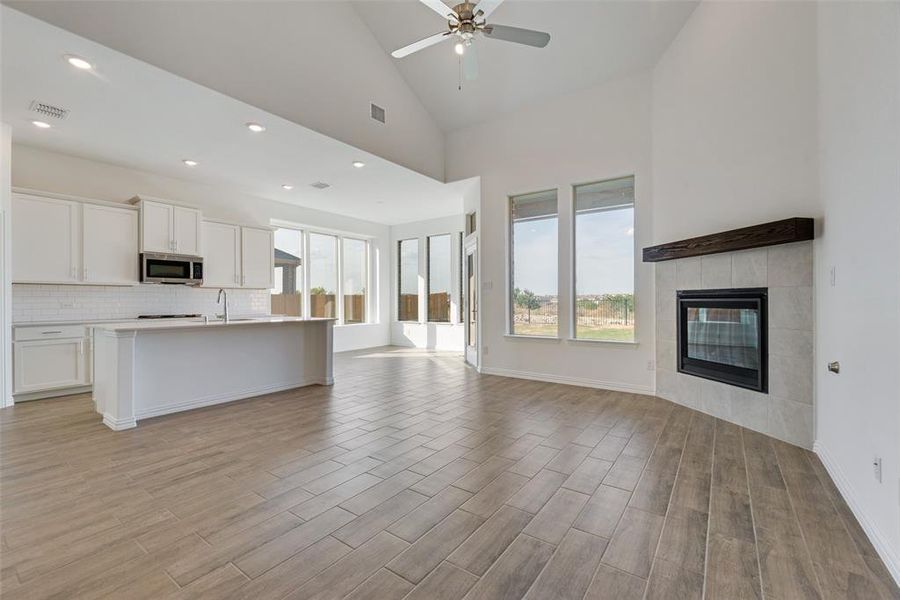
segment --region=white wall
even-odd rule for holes
[[[0,408],[12,405],[12,363],[9,353],[11,346],[11,324],[12,320],[11,305],[11,269],[10,252],[11,248],[9,212],[11,201],[11,127],[5,123],[0,123]]]
[[[448,134],[446,156],[448,181],[481,175],[481,198],[479,220],[482,336],[480,361],[485,372],[642,392],[654,391],[653,374],[647,367],[654,355],[653,292],[652,267],[636,264],[637,344],[616,344],[517,338],[507,337],[507,259],[506,238],[508,197],[515,194],[557,188],[560,208],[559,256],[560,260],[559,287],[561,332],[565,332],[570,315],[572,272],[570,223],[573,184],[635,174],[636,214],[635,241],[636,251],[652,240],[653,195],[651,189],[650,75],[643,73],[515,112],[503,118]]]
[[[814,2],[701,2],[653,70],[653,242],[661,243],[794,216],[820,217],[822,213],[818,198],[816,128],[816,7]]]
[[[379,279],[377,323],[335,328],[335,351],[385,345],[390,342],[389,323],[389,230],[387,226],[238,193],[228,189],[166,177],[151,173],[21,145],[13,144],[12,149],[12,186],[115,202],[124,202],[138,194],[170,199],[174,202],[198,207],[206,218],[250,225],[269,225],[271,219],[370,237],[376,257],[375,265]]]
[[[870,3],[837,2],[820,4],[818,17],[820,186],[826,217],[825,234],[818,243],[817,288],[818,322],[816,379],[818,398],[817,438],[816,449],[894,576],[900,582],[900,322],[900,62],[900,5],[896,2]],[[877,455],[883,458],[883,477],[880,483],[873,476],[872,461]],[[842,372],[835,376],[824,369],[825,361],[840,360]],[[829,285],[831,268],[835,269],[834,285]]]
[[[391,273],[390,277],[391,301],[391,341],[394,345],[462,352],[464,348],[464,327],[459,319],[460,281],[459,276],[460,262],[459,234],[464,231],[464,216],[461,215],[391,226]],[[427,323],[426,279],[428,274],[426,243],[427,237],[433,235],[441,235],[451,233],[451,323]],[[398,241],[417,238],[419,245],[418,264],[419,294],[419,322],[398,322],[397,313],[399,288],[398,275]]]

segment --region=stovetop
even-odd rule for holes
[[[199,318],[202,316],[199,314],[162,314],[160,315],[140,315],[136,318],[141,319],[174,319],[195,318]]]

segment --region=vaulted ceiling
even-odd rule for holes
[[[548,31],[553,38],[544,50],[482,38],[476,40],[480,75],[458,89],[458,63],[451,44],[440,44],[403,59],[392,59],[391,50],[446,28],[446,21],[415,0],[306,1],[286,2],[254,1],[229,2],[53,0],[39,2],[2,0],[17,9],[176,74],[440,179],[442,134],[557,95],[564,94],[654,65],[697,5],[697,0],[573,1],[506,0],[492,15],[491,22]],[[368,119],[369,100],[387,107],[390,133]]]
[[[442,43],[396,61],[397,68],[441,128],[446,132],[475,124],[541,100],[575,91],[636,71],[652,67],[680,30],[696,5],[697,1],[530,1],[506,0],[490,17],[489,22],[544,31],[552,34],[549,46],[541,49],[480,37],[475,39],[479,75],[474,81],[460,80],[460,65],[452,43]],[[355,3],[357,11],[387,53],[426,36],[446,30],[447,24],[433,11],[416,1],[362,0]]]

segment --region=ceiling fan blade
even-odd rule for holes
[[[433,35],[391,52],[394,58],[402,58],[423,49],[441,42],[449,38],[450,34],[449,32],[441,32]]]
[[[499,25],[488,25],[483,29],[484,33],[486,37],[542,48],[546,46],[550,40],[550,34],[543,32],[515,27]]]
[[[462,58],[463,64],[463,70],[464,76],[467,81],[473,81],[477,79],[479,74],[479,69],[476,49],[475,48],[475,44],[469,44],[466,48]]]
[[[479,18],[483,19],[487,19],[492,12],[504,1],[502,0],[481,0],[476,4],[475,11]]]
[[[458,18],[452,9],[442,2],[442,0],[420,0],[420,2],[437,13],[442,17],[446,19],[452,18],[458,21]]]

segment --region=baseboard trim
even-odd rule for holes
[[[224,394],[217,394],[159,407],[154,407],[136,410],[135,414],[136,420],[141,420],[173,413],[196,409],[264,395],[312,385],[333,385],[333,378],[311,378],[298,382],[284,383]]]
[[[106,426],[115,431],[119,431],[133,428],[137,426],[136,420],[132,418],[126,419],[115,419],[109,415],[104,414],[103,418],[103,422]]]
[[[854,515],[857,519],[896,583],[900,586],[900,558],[893,551],[879,531],[877,527],[864,511],[857,499],[856,494],[837,462],[832,458],[824,444],[817,440],[813,445],[813,450],[819,457],[825,468]]]
[[[654,395],[654,390],[652,386],[641,386],[619,382],[615,382],[582,378],[567,377],[550,374],[482,366],[480,372],[484,374],[540,381],[615,391],[648,395]]]

